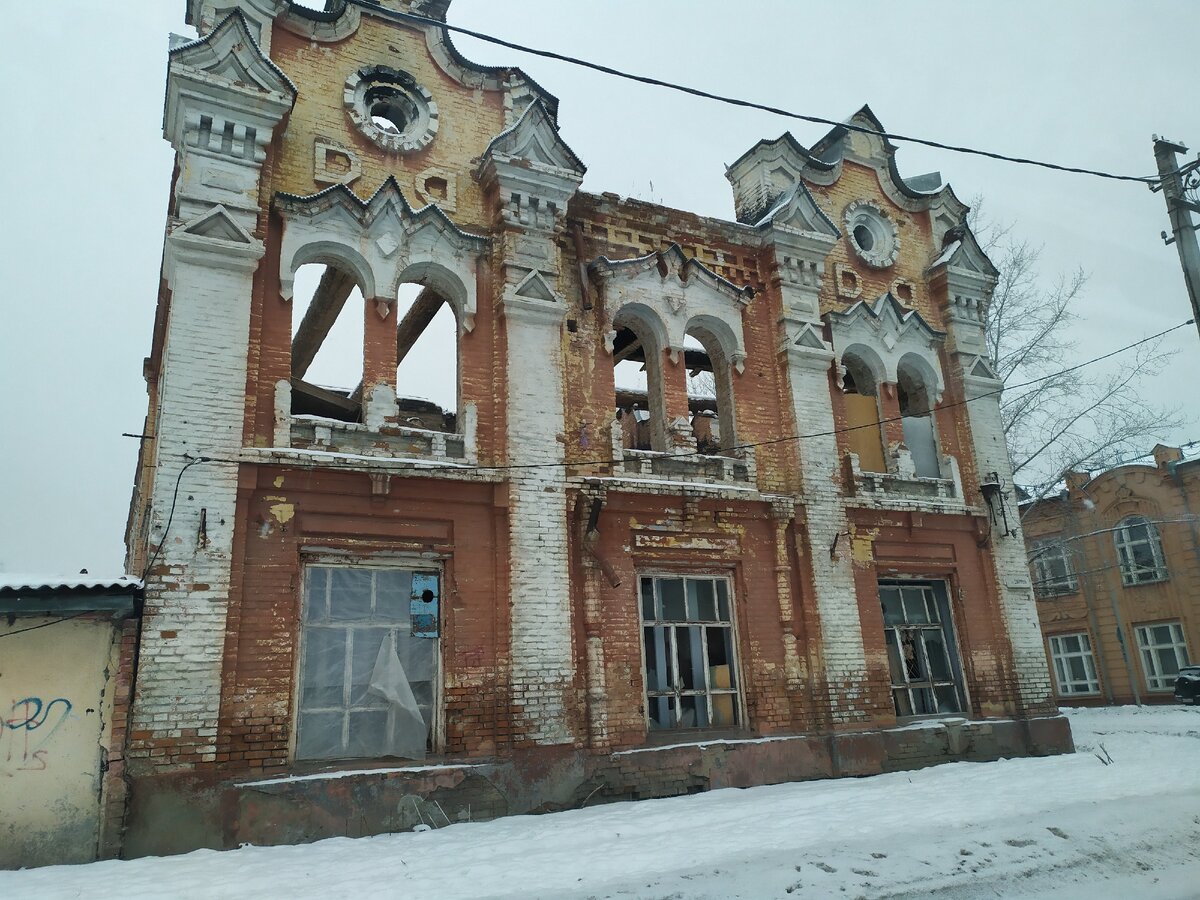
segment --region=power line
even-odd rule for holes
[[[78,618],[91,612],[91,610],[84,610],[71,615],[55,619],[51,621],[5,633],[0,635],[0,639],[9,637],[57,624],[74,619]]]
[[[434,26],[516,51],[585,68],[630,81],[663,88],[738,107],[754,109],[805,122],[835,127],[896,141],[910,143],[947,151],[1042,168],[1055,171],[1146,185],[1158,185],[1162,179],[1157,176],[1137,176],[1117,174],[1101,170],[1071,166],[958,145],[948,144],[933,140],[883,131],[817,116],[794,112],[770,105],[719,94],[645,75],[641,75],[554,51],[532,47],[421,15],[384,8],[371,0],[349,0],[354,3],[383,16]]]
[[[1063,375],[1110,358],[1129,350],[1160,338],[1176,330],[1195,323],[1190,319],[1174,326],[1104,354],[1055,372],[1013,385],[1007,385],[972,397],[938,405],[937,410],[950,409],[1000,394],[1005,390],[1023,387]],[[612,465],[615,461],[610,458],[586,460],[562,461],[538,463],[518,463],[487,465],[474,465],[422,463],[407,466],[406,471],[500,471],[578,467],[596,465]],[[840,434],[902,420],[903,416],[892,416],[867,423],[824,431],[779,437],[762,441],[739,444],[721,450],[725,453]],[[707,455],[697,449],[684,451],[659,453],[654,457],[660,459],[683,458]],[[201,457],[193,459],[190,465],[200,462],[220,462],[236,464],[244,460],[221,459]],[[176,481],[176,496],[179,491]]]

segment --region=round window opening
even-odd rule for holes
[[[408,74],[384,65],[360,70],[347,79],[343,99],[349,116],[362,133],[385,150],[398,153],[414,152],[423,149],[432,142],[438,127],[438,110],[431,94]]]
[[[874,245],[875,241],[871,231],[865,224],[860,224],[854,228],[853,236],[855,240],[861,249],[865,251],[871,251]]]
[[[845,221],[850,237],[849,243],[857,256],[871,267],[886,268],[894,264],[898,256],[899,240],[896,226],[881,208],[872,201],[861,200],[852,202],[845,210]]]

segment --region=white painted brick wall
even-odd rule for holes
[[[511,473],[509,514],[511,563],[512,677],[514,704],[524,712],[524,735],[546,745],[574,740],[567,721],[568,691],[573,677],[565,473],[561,465],[544,468],[516,469]],[[548,305],[544,310],[510,299],[505,310],[508,350],[507,430],[509,458],[520,463],[562,463],[564,446],[557,440],[564,427],[561,335],[562,311]]]
[[[162,544],[154,565],[167,571],[147,577],[145,614],[133,729],[155,732],[193,728],[206,733],[208,743],[198,751],[206,758],[214,756],[230,578],[238,467],[224,462],[188,465],[188,457],[234,458],[242,444],[252,271],[246,259],[235,270],[219,268],[219,256],[207,259],[186,254],[172,267],[172,293],[163,360],[150,538],[151,546]],[[206,511],[207,546],[200,544],[201,509]],[[163,632],[176,632],[176,637],[162,637]],[[174,253],[169,237],[167,255]]]

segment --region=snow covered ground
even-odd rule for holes
[[[614,804],[561,813],[455,825],[431,832],[329,840],[303,846],[196,852],[183,856],[0,873],[0,898],[283,898],[380,897],[407,898],[655,898],[929,898],[1199,898],[1200,881],[1200,707],[1127,708],[1069,711],[1079,752],[1070,756],[953,764],[908,773],[721,791],[674,799]]]

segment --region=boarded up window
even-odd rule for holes
[[[429,748],[438,665],[438,574],[404,569],[338,566],[309,566],[306,570],[303,611],[297,758],[312,759],[397,757],[422,760]]]

